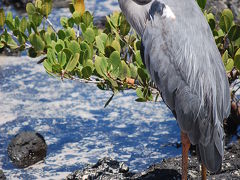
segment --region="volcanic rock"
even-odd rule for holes
[[[22,168],[27,167],[36,163],[42,160],[46,157],[47,150],[47,146],[43,136],[38,133],[34,132],[21,132],[21,133],[15,136],[11,141],[8,147],[8,155],[11,160],[12,160],[13,164],[20,168]]]
[[[155,164],[150,166],[148,169],[138,173],[133,173],[129,172],[127,166],[123,163],[118,162],[110,158],[106,158],[99,160],[97,164],[92,166],[88,166],[86,169],[76,171],[68,176],[67,180],[113,180],[117,180],[115,179],[122,180],[171,180],[169,179],[181,180],[181,164],[182,160],[181,156],[173,158],[165,159],[160,163]],[[230,145],[226,149],[224,159],[222,166],[222,170],[219,173],[215,174],[208,172],[207,177],[209,179],[229,179],[234,180],[240,179],[240,147],[239,143]],[[200,165],[196,156],[190,156],[189,159],[189,164],[188,179],[201,179]],[[127,168],[122,169],[123,165]]]
[[[129,169],[127,165],[125,163],[121,163],[117,161],[107,157],[105,157],[97,162],[95,165],[86,167],[86,168],[82,170],[78,170],[71,174],[67,176],[66,180],[79,180],[77,179],[86,180],[111,180],[123,180],[128,179],[134,174],[130,173],[129,174]]]

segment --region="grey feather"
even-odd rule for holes
[[[224,136],[223,125],[223,120],[228,117],[230,110],[230,95],[228,82],[222,61],[209,26],[195,0],[169,0],[153,1],[147,4],[141,6],[130,0],[119,0],[120,7],[130,23],[142,38],[142,42],[144,47],[144,61],[151,77],[161,92],[164,101],[174,113],[180,127],[183,132],[187,133],[191,143],[198,146],[200,158],[209,170],[215,172],[220,169],[224,152],[223,141]],[[136,12],[140,9],[142,11]]]

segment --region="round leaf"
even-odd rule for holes
[[[239,37],[240,39],[240,26],[238,25],[234,25],[234,27],[233,25],[229,31],[228,36],[231,41],[234,41],[238,39]]]
[[[69,61],[65,69],[66,71],[71,72],[73,69],[74,71],[74,69],[76,66],[79,60],[80,54],[78,53],[76,53],[73,58]]]
[[[83,78],[87,79],[88,78],[92,75],[92,68],[88,66],[87,66],[83,68],[82,71]]]
[[[36,51],[43,51],[45,47],[45,43],[44,42],[39,35],[35,34],[32,34],[29,36],[29,40],[32,45]]]

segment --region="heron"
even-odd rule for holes
[[[142,59],[149,73],[152,80],[156,85],[160,92],[163,100],[172,112],[176,119],[181,131],[182,153],[182,179],[187,179],[188,173],[188,152],[191,144],[196,145],[198,157],[201,164],[202,179],[207,179],[206,171],[217,172],[221,170],[224,153],[224,139],[223,120],[229,116],[230,112],[230,94],[229,85],[225,69],[211,30],[200,8],[195,0],[118,0],[121,9],[127,20],[136,31],[141,38],[141,53]]]

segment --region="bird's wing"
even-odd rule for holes
[[[209,26],[204,17],[195,0],[162,0],[160,1],[154,1],[149,8],[149,15],[143,35],[142,40],[144,55],[144,61],[149,72],[153,80],[161,92],[163,99],[176,116],[179,125],[182,131],[188,134],[191,143],[200,145],[200,151],[203,161],[211,161],[214,159],[206,159],[206,153],[213,153],[218,152],[220,156],[223,156],[223,138],[224,134],[222,125],[223,119],[228,117],[230,110],[230,98],[229,87],[224,67]],[[210,162],[206,162],[209,170],[216,171],[217,167]]]

